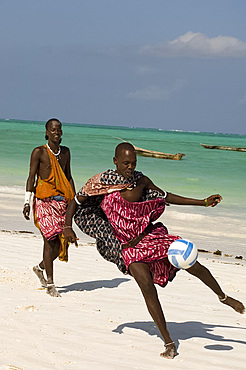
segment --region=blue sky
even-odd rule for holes
[[[51,117],[57,117],[63,122],[90,123],[134,127],[150,127],[171,130],[181,130],[246,134],[246,76],[245,72],[246,60],[246,0],[66,0],[0,0],[1,21],[0,26],[0,78],[0,118],[9,118],[45,121]]]

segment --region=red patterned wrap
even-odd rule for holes
[[[165,210],[165,200],[158,198],[151,200],[139,202],[128,202],[122,198],[120,192],[115,192],[104,196],[101,206],[112,226],[115,234],[123,245],[140,234],[151,222],[156,221]],[[149,233],[134,247],[123,249],[122,256],[127,269],[132,262],[141,262],[148,263],[150,268],[154,283],[164,286],[168,283],[169,277],[177,270],[169,263],[167,256],[168,248],[172,242],[180,238],[179,236],[169,235],[166,227],[160,222],[156,222]]]
[[[56,201],[55,199],[49,198],[41,199],[35,198],[36,206],[36,215],[39,227],[42,233],[47,240],[51,240],[55,238],[58,234],[63,233],[64,229],[66,211],[67,205],[67,201],[65,200]]]

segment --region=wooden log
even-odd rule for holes
[[[233,147],[223,146],[209,145],[200,143],[204,148],[209,149],[213,149],[226,150],[235,151],[246,152],[246,148],[238,147]]]
[[[181,160],[184,155],[185,157],[185,154],[181,153],[172,154],[149,150],[137,147],[133,145],[135,149],[137,154],[142,156],[155,158],[166,159],[177,160]]]
[[[131,143],[133,145],[137,155],[139,155],[147,157],[157,158],[164,159],[177,160],[181,160],[184,155],[185,157],[185,154],[181,153],[172,154],[149,150],[137,147]],[[123,138],[115,137],[116,138],[124,142],[128,142],[127,141],[122,139]]]

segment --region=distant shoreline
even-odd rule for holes
[[[211,134],[220,136],[245,136],[246,138],[246,133],[244,134],[223,132],[201,131],[189,131],[177,129],[164,129],[156,127],[142,127],[118,125],[114,126],[115,125],[109,125],[102,123],[97,123],[69,122],[63,122],[61,123],[65,126],[75,125],[82,126],[89,126],[97,128],[97,127],[104,128],[118,129],[135,130],[140,130],[147,131],[145,130],[161,131],[173,133],[177,132],[178,133],[198,134]],[[10,118],[0,118],[0,123],[3,122],[15,123],[17,122],[29,124],[35,124],[44,125],[46,121],[38,120],[39,121],[28,119],[29,120],[24,119]]]

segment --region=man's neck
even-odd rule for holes
[[[55,152],[55,153],[59,151],[59,150],[60,145],[59,142],[48,141],[48,143],[47,143],[51,150]]]

